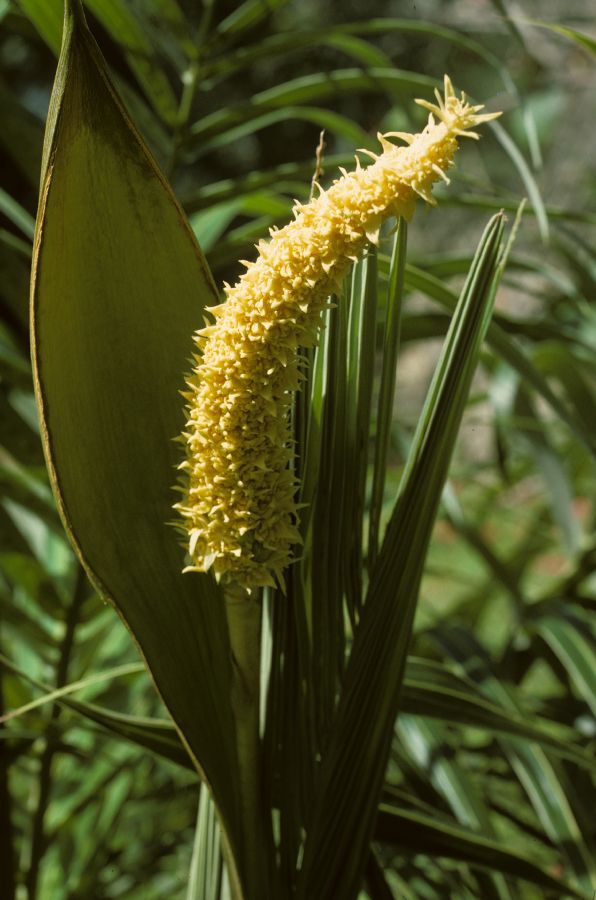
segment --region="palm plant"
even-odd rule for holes
[[[3,656],[14,725],[53,702],[49,719],[32,720],[43,737],[29,858],[23,876],[29,896],[61,889],[48,848],[60,848],[59,830],[70,814],[47,817],[55,757],[89,753],[61,729],[99,726],[118,738],[114,760],[93,778],[72,812],[80,823],[89,810],[89,868],[79,861],[68,896],[148,896],[148,885],[108,879],[92,830],[135,802],[131,778],[135,746],[175,764],[176,784],[202,783],[188,891],[189,897],[305,897],[468,896],[588,896],[593,882],[593,827],[589,822],[594,651],[589,618],[593,546],[582,536],[560,451],[569,448],[577,493],[589,495],[592,449],[589,309],[583,297],[593,282],[588,251],[561,244],[580,282],[539,266],[551,292],[552,321],[490,315],[509,253],[509,284],[538,266],[502,248],[503,215],[491,218],[474,254],[407,263],[404,219],[359,261],[326,315],[323,336],[307,363],[292,415],[300,496],[301,559],[285,570],[287,590],[272,585],[234,606],[232,629],[223,593],[210,574],[182,574],[183,552],[171,526],[174,472],[181,453],[171,439],[184,427],[178,394],[201,311],[219,300],[207,263],[190,235],[177,203],[124,111],[77,4],[67,8],[64,48],[48,123],[34,264],[34,367],[49,472],[69,536],[99,592],[113,602],[137,643],[171,718],[166,719],[146,691],[146,716],[133,716],[130,690],[124,712],[73,696],[145,671],[133,662],[67,685],[80,620],[95,622],[77,646],[80,659],[97,652],[114,615],[100,606],[58,532],[56,517],[35,457],[23,467],[4,451],[5,508],[17,551],[5,555],[8,626],[30,658],[49,642],[59,651],[54,688],[13,653]],[[290,114],[327,127],[370,148],[370,138],[346,119],[305,103],[323,97],[330,81],[349,91],[425,89],[431,81],[384,65],[375,46],[353,35],[381,30],[378,22],[330,29],[316,38],[356,56],[363,68],[301,79],[190,123],[200,78],[213,85],[258,60],[287,52],[295,38],[278,35],[253,47],[233,44],[261,13],[249,2],[214,27],[206,14],[198,34],[212,57],[192,59],[179,111],[172,104],[165,75],[147,64],[147,20],[98,1],[89,8],[125,45],[128,60],[160,120],[148,133],[172,177],[205,153]],[[228,267],[241,247],[287,213],[289,188],[309,189],[310,160],[188,190],[181,177],[181,195],[216,269]],[[485,375],[471,404],[493,407],[501,474],[483,483],[467,477],[479,464],[461,459],[445,485],[457,434],[479,358]],[[450,325],[416,429],[393,414],[396,363],[414,339],[442,336]],[[485,518],[503,528],[502,487],[534,491],[511,542],[489,541],[477,523]],[[464,567],[473,569],[469,586],[450,587],[444,545],[428,546],[440,503],[442,527],[457,536]],[[29,384],[13,321],[4,360],[11,377],[11,408],[26,419]],[[557,547],[553,515],[575,561],[571,570],[542,581],[526,570]],[[518,165],[543,231],[549,221],[528,166],[497,122],[494,133]],[[431,606],[411,639],[421,578],[450,607],[449,617]],[[57,19],[32,2],[27,13],[55,44]],[[34,619],[42,597],[47,609],[64,609],[64,633]],[[23,761],[31,736],[9,730],[9,761]],[[141,129],[149,114],[141,99],[118,81]],[[25,236],[32,233],[26,211],[8,201],[3,206]],[[552,513],[532,486],[534,468],[547,475]],[[404,302],[412,291],[436,301],[442,314]],[[29,250],[9,232],[2,245],[19,261]],[[256,218],[219,236],[239,213],[252,210]],[[172,31],[184,35],[180,11],[170,6]],[[531,679],[541,678],[547,687],[530,700]],[[465,275],[458,299],[447,278]],[[42,695],[29,703],[24,678]],[[502,74],[501,65],[484,50],[481,57]],[[386,22],[384,27],[408,32],[408,23]],[[487,207],[506,202],[475,198]],[[26,828],[13,812],[12,828]],[[494,639],[494,617],[504,620]]]

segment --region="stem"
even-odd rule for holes
[[[183,78],[183,88],[177,116],[172,136],[172,148],[170,157],[167,167],[167,176],[172,178],[187,140],[191,115],[203,64],[208,52],[208,45],[207,40],[213,13],[214,0],[205,0],[202,16],[195,42],[197,48],[196,55]]]
[[[261,900],[268,895],[266,888],[266,812],[263,807],[260,736],[259,731],[260,689],[260,664],[262,600],[247,596],[244,592],[227,590],[225,598],[233,665],[232,703],[236,728],[236,741],[239,770],[244,844],[244,865],[247,895],[247,900]]]
[[[0,739],[0,834],[4,836],[0,841],[0,873],[2,873],[2,882],[3,896],[8,900],[14,900],[16,895],[15,872],[15,861],[13,845],[13,837],[11,807],[11,798],[9,790],[8,774],[9,766],[9,750],[8,741]],[[0,717],[4,711],[4,701],[2,681],[2,672],[0,668]]]
[[[81,0],[65,0],[64,5],[65,23],[70,20],[74,20],[77,16],[83,22],[87,21],[85,19],[84,9]]]
[[[33,819],[30,861],[26,882],[28,900],[35,900],[42,858],[46,849],[46,840],[44,832],[44,822],[51,791],[52,777],[51,770],[54,756],[57,750],[59,739],[59,734],[56,724],[61,712],[59,704],[53,703],[46,732],[46,741],[40,762],[38,800]],[[79,567],[72,599],[65,622],[65,630],[60,649],[60,655],[56,672],[55,688],[63,687],[67,682],[68,669],[74,642],[74,635],[81,606],[86,595],[87,582],[83,569]]]
[[[172,178],[187,139],[191,113],[198,86],[200,73],[200,63],[197,57],[191,64],[184,76],[182,93],[178,113],[172,135],[172,148],[167,167],[167,176]]]

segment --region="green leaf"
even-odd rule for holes
[[[231,178],[200,187],[183,196],[183,206],[190,213],[207,208],[218,202],[236,199],[243,194],[274,185],[279,192],[291,190],[292,197],[297,191],[306,189],[313,175],[313,163],[312,158],[305,161],[286,163],[272,169],[261,171],[255,170],[240,178]],[[332,155],[324,157],[325,171],[333,170],[341,165],[349,166],[354,158],[350,155]]]
[[[376,143],[359,125],[347,117],[336,112],[314,106],[300,105],[288,105],[270,110],[264,109],[256,103],[258,98],[254,98],[256,104],[250,103],[237,108],[226,109],[206,117],[193,127],[193,140],[201,140],[194,153],[196,159],[260,130],[294,119],[313,123],[320,128],[344,138],[353,146],[373,147]],[[309,167],[311,176],[313,165],[312,160]]]
[[[547,836],[559,849],[566,861],[570,872],[586,891],[594,889],[596,876],[592,838],[583,828],[573,804],[571,792],[565,771],[558,761],[552,761],[544,750],[536,743],[502,736],[500,742],[520,783],[525,791]],[[468,674],[481,684],[483,693],[494,702],[515,711],[517,705],[514,693],[493,672],[484,649],[472,635],[461,627],[454,626],[446,627],[437,628],[437,638],[452,658],[468,669]]]
[[[50,690],[42,696],[16,709],[11,710],[0,717],[0,725],[12,719],[21,716],[45,704],[62,698],[76,692],[92,686],[124,676],[144,672],[144,666],[138,662],[115,667],[104,672],[95,673],[76,682],[72,682],[54,690]],[[0,655],[0,663],[5,663],[5,659]]]
[[[286,4],[288,0],[253,0],[246,0],[235,8],[233,12],[220,22],[217,28],[217,32],[222,35],[228,36],[234,35],[256,24],[269,14]],[[206,0],[211,4],[215,0]]]
[[[67,14],[63,47],[51,106],[45,149],[45,169],[36,234],[32,292],[33,357],[36,388],[48,466],[66,529],[94,584],[115,605],[133,635],[196,766],[211,787],[229,841],[236,846],[239,806],[234,728],[229,700],[231,675],[229,647],[222,596],[210,576],[182,575],[183,553],[171,524],[175,470],[180,456],[173,441],[185,423],[179,392],[192,347],[191,335],[201,324],[202,308],[218,298],[203,257],[168,186],[127,117],[107,75],[105,65],[77,5]]]
[[[556,413],[585,444],[592,452],[596,454],[596,441],[590,427],[564,403],[526,353],[518,341],[508,335],[496,322],[491,321],[487,335],[487,343],[495,353],[520,375],[527,385],[532,387],[550,406]],[[449,310],[455,309],[456,296],[442,281],[412,265],[406,265],[406,285],[411,289],[421,290]]]
[[[566,471],[559,454],[549,438],[547,423],[540,418],[533,403],[525,388],[521,386],[518,392],[515,404],[515,414],[522,421],[517,430],[522,434],[534,458],[537,471],[542,475],[546,494],[549,498],[554,519],[560,527],[568,553],[572,556],[579,552],[582,537],[580,524],[573,508],[573,492]]]
[[[535,20],[529,20],[527,24],[540,28],[547,29],[554,33],[562,35],[587,50],[590,55],[596,56],[596,39],[585,33],[562,25]]]
[[[5,191],[0,188],[0,213],[2,213],[17,226],[26,237],[32,239],[34,234],[35,225],[35,221],[25,209]]]
[[[140,16],[136,10],[131,9],[129,4],[121,0],[85,0],[86,5],[123,49],[127,59],[145,93],[164,121],[173,123],[177,113],[177,101],[168,80],[155,58],[155,53]],[[63,0],[18,0],[22,8],[51,49],[57,54],[60,49],[60,39],[62,22]]]
[[[361,606],[363,597],[363,525],[373,381],[373,368],[370,361],[374,359],[376,339],[376,318],[378,299],[377,253],[375,246],[369,246],[363,261],[355,271],[354,285],[348,327],[345,440],[345,446],[342,456],[344,475],[344,499],[339,531],[341,565],[344,571],[345,589],[348,607],[352,612]]]
[[[472,194],[464,192],[456,195],[446,195],[440,199],[443,206],[457,206],[488,211],[497,211],[502,209],[509,212],[515,212],[519,204],[519,198],[501,194],[497,196],[488,196],[477,193]],[[596,224],[596,214],[577,208],[569,208],[554,206],[545,206],[544,211],[547,219],[577,221],[588,224]],[[523,215],[537,217],[537,210],[528,205],[523,211]]]
[[[596,396],[592,383],[594,371],[594,347],[589,345],[589,334],[576,336],[576,348],[571,344],[566,346],[561,340],[560,332],[549,340],[540,341],[533,350],[533,362],[546,379],[556,379],[560,385],[569,406],[578,420],[586,422],[588,426],[593,422],[596,415]]]
[[[579,892],[572,886],[555,878],[546,871],[526,857],[502,846],[498,841],[478,835],[457,826],[382,802],[375,829],[375,839],[419,854],[422,847],[425,853],[465,862],[492,872],[498,872],[531,882],[551,891],[556,891],[559,897],[570,897],[586,900],[585,894]]]
[[[133,716],[111,710],[97,704],[72,698],[71,694],[78,689],[85,686],[84,682],[91,684],[114,678],[114,670],[107,673],[99,673],[82,682],[67,685],[64,689],[54,690],[48,685],[32,677],[0,653],[0,665],[8,671],[20,677],[45,693],[42,697],[28,705],[30,710],[54,699],[63,707],[75,712],[82,717],[99,725],[104,729],[185,769],[194,769],[192,761],[171,721],[152,718]],[[5,715],[5,719],[13,718],[17,711],[12,711]],[[129,667],[129,671],[138,671],[138,664],[134,664],[135,668]]]
[[[578,691],[590,708],[594,716],[596,716],[596,643],[588,628],[584,629],[587,633],[583,634],[579,622],[574,621],[562,604],[554,604],[549,607],[552,614],[541,617],[536,621],[534,627],[565,667]]]
[[[323,742],[335,706],[337,687],[337,663],[345,654],[343,595],[345,576],[345,530],[338,522],[345,523],[344,508],[346,493],[347,412],[349,407],[347,366],[350,308],[358,291],[356,273],[361,267],[360,263],[338,299],[337,310],[327,310],[323,338],[316,350],[313,367],[301,497],[301,502],[307,504],[302,521],[305,536],[301,566],[305,585],[305,602],[315,669],[312,681],[317,739]],[[320,547],[326,547],[326,553],[320,553]]]
[[[491,838],[496,837],[491,813],[482,794],[470,773],[444,752],[445,742],[445,728],[434,723],[417,720],[410,716],[400,716],[398,730],[401,741],[408,749],[409,753],[428,773],[432,785],[448,804],[460,824],[479,831],[485,836]],[[512,896],[506,883],[501,875],[492,872],[488,875],[482,873],[478,876],[479,884],[483,897],[499,900],[512,900]]]
[[[219,828],[212,799],[207,791],[203,789],[200,792],[194,843],[186,896],[186,900],[220,900],[222,884],[222,861]]]
[[[524,738],[535,742],[582,767],[596,771],[596,760],[591,754],[570,742],[569,737],[573,738],[573,731],[559,736],[548,729],[552,724],[533,715],[531,719],[522,713],[490,701],[479,692],[471,682],[452,676],[448,681],[441,683],[444,673],[443,667],[420,660],[409,659],[403,686],[402,711],[412,715],[433,718],[449,723],[457,723],[476,727],[497,733]]]
[[[321,44],[335,47],[358,61],[367,65],[383,67],[390,67],[391,63],[386,54],[371,44],[347,32],[344,28],[308,30],[297,32],[274,34],[255,44],[241,46],[221,57],[205,61],[205,74],[209,77],[228,77],[232,74],[252,66],[261,59],[273,59],[303,50]]]
[[[179,107],[175,95],[155,53],[141,17],[131,4],[120,0],[85,0],[87,6],[124,50],[127,59],[145,93],[164,121],[173,124]]]
[[[494,278],[503,225],[502,216],[495,216],[487,228],[477,252],[455,314],[415,436],[394,513],[372,575],[368,594],[355,635],[337,712],[322,759],[311,821],[308,825],[299,894],[300,898],[356,897],[365,863],[396,717],[415,608],[427,547],[479,350],[489,322],[494,298]]]
[[[515,165],[523,182],[534,211],[541,236],[544,242],[548,241],[549,233],[548,219],[541,193],[537,183],[520,149],[500,123],[492,122],[490,126],[499,142]]]
[[[284,109],[302,104],[322,101],[340,94],[357,92],[374,93],[384,89],[391,97],[404,92],[412,93],[416,91],[424,95],[436,84],[433,80],[425,76],[393,68],[375,68],[367,70],[354,68],[342,69],[306,75],[258,93],[242,104],[227,107],[198,121],[191,129],[191,142],[215,134],[221,134],[237,124],[250,120],[269,110]]]
[[[586,892],[595,890],[596,868],[594,864],[593,842],[583,828],[572,803],[572,794],[565,771],[547,756],[541,747],[511,740],[504,745],[513,769],[525,790],[548,837],[560,847],[565,856],[569,871]]]
[[[377,555],[381,512],[383,503],[387,462],[397,369],[397,362],[401,333],[404,279],[407,239],[407,227],[405,219],[399,218],[390,265],[385,310],[385,327],[382,368],[378,402],[375,441],[375,449],[369,526],[368,553],[370,564],[374,563]]]
[[[61,43],[62,19],[63,5],[62,0],[17,0],[20,6],[34,25],[43,39],[56,54],[59,52]]]

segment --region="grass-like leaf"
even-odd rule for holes
[[[584,900],[586,896],[569,884],[556,879],[545,870],[522,855],[505,848],[497,841],[482,837],[464,829],[415,812],[387,804],[381,804],[375,830],[376,839],[393,845],[399,848],[408,848],[416,853],[422,845],[431,854],[465,862],[491,872],[498,872],[528,881],[550,891],[556,892],[556,896],[567,896]]]
[[[494,283],[503,224],[500,214],[492,219],[481,241],[460,300],[415,436],[396,506],[371,578],[367,599],[357,627],[339,705],[322,762],[311,821],[308,825],[299,895],[304,898],[316,895],[323,900],[337,896],[356,897],[367,854],[397,712],[412,624],[425,555],[469,387],[494,301]]]

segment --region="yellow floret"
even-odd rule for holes
[[[431,187],[440,178],[446,180],[460,136],[479,137],[471,129],[499,114],[479,114],[482,106],[471,106],[455,94],[448,76],[444,79],[444,98],[436,91],[437,105],[418,100],[430,113],[426,127],[420,134],[393,133],[378,136],[383,151],[366,170],[359,165],[306,205],[295,204],[293,221],[258,245],[259,255],[233,287],[226,286],[226,302],[210,310],[216,321],[194,335],[200,351],[188,383],[188,421],[184,439],[188,454],[180,467],[184,474],[183,500],[176,505],[187,535],[189,563],[185,571],[212,571],[224,584],[251,591],[263,586],[283,585],[283,571],[292,560],[292,545],[298,543],[296,492],[289,415],[292,395],[300,386],[298,349],[316,345],[323,309],[369,241],[377,242],[380,226],[389,216],[411,218],[418,196],[432,204]],[[399,137],[407,146],[396,146],[386,138]]]

